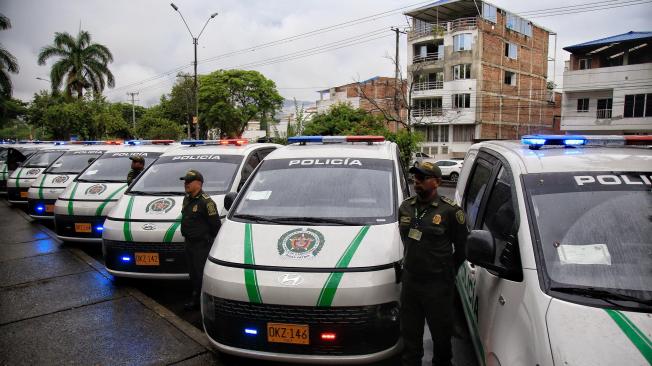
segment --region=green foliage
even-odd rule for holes
[[[283,101],[276,88],[275,83],[256,71],[236,70],[220,70],[200,77],[199,100],[201,131],[206,131],[206,128],[218,128],[221,133],[225,133],[229,136],[241,136],[245,129],[248,122],[255,119],[267,122],[281,106]]]
[[[12,84],[8,72],[16,74],[19,70],[19,67],[16,58],[0,44],[0,97],[7,99],[12,95]],[[5,30],[11,28],[11,23],[9,18],[0,13],[0,30]]]
[[[400,152],[400,157],[403,168],[407,171],[410,167],[412,156],[414,152],[418,151],[420,143],[424,140],[423,135],[414,132],[410,132],[406,129],[402,129],[395,133],[389,133],[385,135],[388,140],[394,142],[398,145]]]
[[[20,100],[12,98],[7,98],[3,96],[0,96],[0,127],[6,126],[13,121],[23,117],[27,111],[26,104]]]
[[[24,139],[31,139],[30,131],[31,133],[29,126],[23,123],[17,121],[13,121],[10,125],[8,125],[0,130],[0,139],[15,139],[19,140]]]
[[[384,123],[380,117],[371,114],[361,109],[354,109],[348,104],[336,104],[329,109],[328,112],[315,115],[310,121],[304,125],[303,134],[306,135],[386,135],[388,131]]]
[[[136,133],[139,138],[146,139],[180,139],[183,133],[182,127],[174,121],[167,119],[162,116],[163,113],[159,105],[147,111],[141,119],[137,121],[136,128]]]

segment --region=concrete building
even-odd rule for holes
[[[553,132],[558,126],[561,98],[547,89],[548,49],[552,32],[510,12],[483,1],[465,0],[442,0],[405,13],[411,18],[412,26],[408,34],[408,91],[412,106],[410,120],[416,131],[422,132],[426,139],[421,150],[438,158],[462,157],[474,141],[485,139],[514,139],[529,133]]]
[[[630,32],[566,47],[563,49],[571,53],[563,75],[563,96],[561,130],[569,133],[648,134],[652,133],[652,32]]]
[[[400,103],[401,99],[397,92],[405,94],[407,87],[407,82],[405,79],[398,84],[395,78],[377,76],[366,80],[334,87],[319,91],[320,99],[316,101],[317,113],[324,113],[328,111],[331,106],[342,103],[348,103],[354,108],[360,108],[374,114],[391,113],[392,117],[397,119],[395,105]],[[395,123],[388,120],[387,125],[390,130],[394,132],[400,127],[400,123]],[[403,121],[407,120],[407,110],[402,107],[399,110],[400,117]]]

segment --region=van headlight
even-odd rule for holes
[[[376,314],[378,320],[381,324],[392,323],[398,323],[400,315],[400,311],[398,302],[392,302],[390,303],[382,304],[378,306]]]

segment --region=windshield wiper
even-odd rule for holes
[[[244,214],[236,214],[232,216],[234,217],[233,218],[245,219],[246,220],[251,220],[259,223],[262,222],[276,223],[278,224],[283,223],[275,219],[269,218],[261,216],[256,215]]]
[[[591,287],[584,288],[582,287],[551,287],[550,290],[565,293],[574,294],[587,297],[601,299],[608,302],[609,299],[613,300],[628,301],[651,306],[652,304],[652,299],[643,299],[633,296],[622,294],[608,290],[598,289]]]
[[[82,179],[78,178],[77,181],[79,182],[98,183],[126,183],[126,180],[110,180],[106,179],[104,180]]]
[[[79,174],[79,172],[73,172],[65,171],[61,172],[57,171],[48,171],[50,172],[45,172],[48,173],[53,174],[66,175]]]
[[[137,191],[133,191],[133,190],[128,193],[136,195],[142,195],[153,196],[160,195],[159,192],[153,192]]]
[[[274,219],[286,223],[299,223],[316,224],[323,223],[332,224],[347,225],[360,226],[365,224],[357,222],[333,218],[306,217],[283,217]]]

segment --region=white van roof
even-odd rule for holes
[[[391,147],[393,143],[386,141],[382,142],[374,142],[369,144],[365,142],[345,143],[308,143],[304,145],[297,144],[293,144],[277,150],[269,154],[265,160],[274,159],[319,158],[327,158],[331,157],[344,158],[348,158],[352,157],[359,158],[370,158],[394,160],[397,157]]]
[[[246,155],[252,150],[264,147],[279,147],[280,145],[268,143],[251,143],[253,144],[233,145],[199,145],[195,146],[185,145],[181,145],[166,152],[161,156],[172,156],[207,153],[208,154],[239,155]]]

